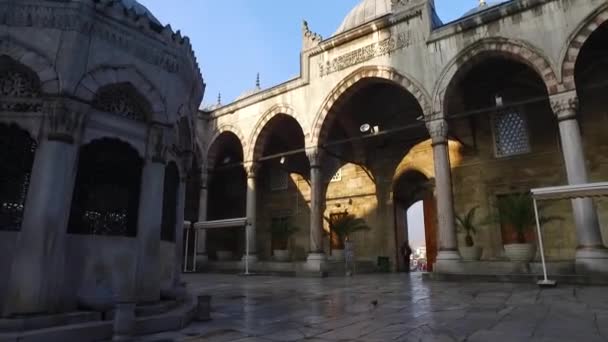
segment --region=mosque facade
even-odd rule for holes
[[[349,215],[364,220],[371,229],[348,235],[360,268],[388,259],[391,271],[403,270],[402,249],[408,243],[406,211],[413,203],[423,201],[427,260],[436,272],[477,273],[517,272],[524,263],[539,261],[533,224],[518,225],[509,220],[508,202],[527,209],[525,194],[534,188],[605,181],[608,171],[608,143],[602,131],[607,119],[604,79],[607,73],[608,6],[604,0],[519,0],[496,3],[484,2],[452,23],[442,23],[432,0],[363,0],[349,13],[332,37],[322,38],[305,21],[302,26],[301,75],[266,90],[257,85],[233,102],[210,107],[199,113],[198,129],[204,156],[198,216],[190,220],[211,222],[246,217],[246,228],[199,231],[196,260],[212,269],[221,267],[223,259],[238,260],[248,252],[250,262],[272,271],[276,260],[289,260],[307,270],[320,271],[343,259],[343,245],[332,229],[332,222]],[[541,209],[547,221],[543,226],[546,254],[553,271],[567,273],[608,272],[607,227],[608,208],[603,200],[580,199],[548,203]],[[475,207],[476,234],[471,234],[475,248],[471,248],[466,232],[458,228],[457,216],[462,217]],[[293,228],[286,245],[275,233],[280,226]]]

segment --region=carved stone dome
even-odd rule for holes
[[[160,26],[162,26],[162,25],[158,19],[144,6],[140,4],[137,0],[117,0],[121,2],[124,7],[128,10],[134,10],[137,15],[141,16],[145,16],[154,23]]]
[[[334,35],[336,35],[367,23],[387,14],[391,13],[391,0],[362,0],[358,5],[353,8],[345,18],[340,26]]]

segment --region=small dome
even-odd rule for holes
[[[134,10],[137,15],[141,16],[145,16],[154,23],[160,26],[162,26],[162,25],[158,19],[144,6],[140,4],[137,0],[119,0],[126,9],[130,9]]]
[[[353,29],[387,14],[391,13],[391,0],[362,0],[359,4],[350,11],[334,35]]]
[[[480,5],[466,12],[462,17],[465,17],[470,16],[489,9],[496,6],[508,1],[510,0],[503,0],[501,1],[481,2]]]

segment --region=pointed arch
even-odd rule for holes
[[[445,109],[445,98],[448,88],[456,82],[459,74],[461,75],[466,74],[467,70],[473,68],[477,62],[485,58],[489,55],[507,56],[506,57],[525,64],[532,68],[544,82],[549,95],[556,94],[563,90],[554,71],[554,69],[548,58],[536,48],[525,42],[517,40],[497,37],[480,40],[465,49],[448,64],[441,74],[433,92],[433,113],[444,113]]]
[[[587,40],[595,31],[599,27],[608,21],[608,4],[604,4],[597,9],[582,22],[574,31],[568,40],[567,46],[563,53],[564,55],[561,66],[563,84],[565,88],[564,90],[569,91],[576,89],[575,76],[575,69],[577,60],[584,45]]]
[[[298,124],[306,137],[304,130],[306,126],[304,120],[289,104],[278,104],[273,106],[265,112],[262,115],[254,127],[248,143],[247,155],[245,156],[246,160],[255,160],[255,158],[263,153],[262,149],[264,148],[263,143],[270,133],[269,130],[264,129],[272,119],[281,114],[286,115],[294,119]]]
[[[205,165],[209,170],[214,168],[213,162],[217,156],[217,151],[213,147],[217,144],[218,140],[223,134],[228,133],[234,135],[239,141],[241,145],[242,149],[243,157],[245,157],[247,147],[245,140],[244,135],[239,128],[228,124],[221,126],[214,130],[206,148],[206,155],[205,153],[206,161]]]
[[[119,66],[117,67],[102,67],[88,73],[79,81],[74,94],[81,99],[88,102],[92,101],[100,89],[106,86],[117,84],[130,84],[148,101],[151,111],[152,121],[167,123],[168,117],[164,98],[156,88],[143,74],[133,67],[125,67]]]
[[[56,94],[60,93],[60,78],[50,58],[43,55],[43,54],[11,37],[3,36],[0,39],[0,56],[4,55],[32,70],[38,77],[42,92],[48,94]]]
[[[344,95],[361,80],[374,78],[379,79],[386,80],[401,86],[405,90],[412,94],[417,101],[425,115],[430,114],[430,97],[422,85],[410,77],[400,73],[393,68],[382,66],[365,66],[356,70],[339,83],[329,94],[325,99],[314,119],[311,131],[312,132],[310,142],[315,148],[324,137],[323,127],[329,113],[337,110],[345,102]]]

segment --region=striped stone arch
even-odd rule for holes
[[[149,102],[152,112],[152,121],[167,123],[169,120],[164,99],[161,94],[151,82],[141,73],[133,67],[101,67],[86,74],[79,82],[75,91],[76,96],[85,101],[92,101],[100,88],[108,85],[125,83],[129,83]]]
[[[206,147],[206,151],[205,155],[206,159],[206,163],[204,164],[209,170],[214,168],[212,161],[215,160],[217,151],[214,148],[215,143],[216,145],[218,139],[222,134],[227,133],[233,134],[237,137],[240,142],[243,149],[243,153],[244,159],[246,156],[247,147],[244,134],[237,127],[227,124],[221,126],[214,130],[211,136],[211,139],[208,140],[208,144]]]
[[[60,93],[60,79],[52,61],[41,53],[30,47],[15,40],[15,38],[6,36],[2,36],[0,39],[0,56],[7,56],[31,70],[38,76],[40,83],[42,92],[48,94],[56,94]]]
[[[302,117],[298,115],[296,111],[289,105],[285,104],[280,104],[273,106],[263,114],[254,127],[248,143],[248,153],[246,156],[246,160],[256,161],[263,153],[264,143],[263,143],[271,132],[265,129],[270,121],[276,116],[281,114],[289,116],[296,120],[300,126],[305,136],[306,134],[304,128],[306,126]]]
[[[380,79],[389,81],[401,86],[416,98],[425,115],[429,114],[431,104],[429,95],[419,83],[412,78],[402,74],[390,67],[380,66],[365,66],[356,70],[340,82],[329,94],[325,99],[313,122],[311,138],[310,142],[312,147],[316,147],[325,137],[323,136],[328,133],[323,131],[323,126],[331,112],[338,112],[340,108],[347,102],[344,95],[362,80],[367,79]]]
[[[592,13],[574,32],[569,39],[562,65],[562,72],[563,84],[566,91],[575,90],[576,86],[575,81],[575,70],[577,59],[584,44],[597,28],[608,21],[608,4],[602,6]]]
[[[481,40],[466,48],[457,56],[451,61],[441,74],[433,92],[433,113],[442,113],[446,110],[445,105],[445,98],[448,88],[456,82],[459,75],[463,76],[479,62],[490,56],[504,56],[523,63],[532,68],[541,78],[545,84],[549,95],[555,94],[563,91],[563,87],[560,83],[548,58],[535,48],[527,43],[515,39],[499,38],[490,38]]]

